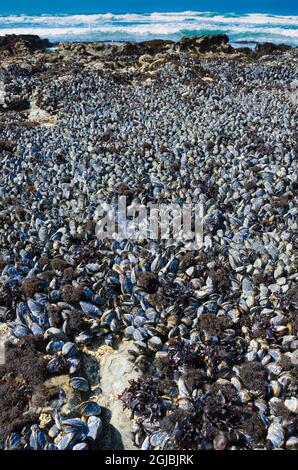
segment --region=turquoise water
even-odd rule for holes
[[[4,6],[0,6],[0,35],[15,33],[36,34],[54,41],[63,40],[77,41],[104,40],[143,40],[155,38],[172,39],[176,40],[185,35],[192,35],[225,33],[229,35],[231,42],[245,41],[252,42],[256,41],[261,42],[268,41],[298,45],[298,9],[292,1],[282,3],[274,1],[251,1],[246,9],[239,7],[239,2],[231,1],[183,1],[163,2],[159,1],[143,2],[128,1],[124,2],[90,0],[73,2],[66,0],[56,0],[40,2],[30,0],[25,2],[13,1]]]

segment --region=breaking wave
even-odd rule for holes
[[[87,15],[42,15],[38,16],[20,15],[0,16],[0,35],[11,34],[36,34],[54,41],[107,40],[142,40],[156,38],[166,38],[176,40],[185,35],[197,35],[204,34],[225,33],[229,35],[231,42],[243,41],[252,42],[258,41],[262,42],[267,41],[277,43],[281,42],[298,46],[298,16],[281,16],[265,14],[245,14],[239,15],[228,13],[224,15],[210,12],[200,12],[186,11],[177,13],[123,14],[116,15],[111,13]]]

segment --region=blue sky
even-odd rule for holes
[[[164,0],[102,0],[16,0],[4,1],[0,6],[0,14],[13,14],[28,13],[32,14],[53,13],[91,13],[114,12],[114,13],[162,11],[181,11],[186,10],[207,11],[230,12],[241,13],[245,12],[268,13],[284,15],[298,15],[298,0],[288,0],[284,1],[276,0],[250,0],[245,2],[237,0],[174,0],[170,1]]]

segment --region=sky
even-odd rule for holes
[[[0,14],[16,14],[27,13],[31,14],[54,13],[68,13],[72,14],[81,13],[103,13],[107,12],[118,13],[142,13],[156,11],[183,11],[187,10],[200,11],[231,12],[240,13],[268,13],[280,15],[298,15],[298,0],[250,0],[246,1],[234,0],[174,0],[170,1],[166,0],[92,0],[11,0],[9,1],[3,0],[0,5]]]

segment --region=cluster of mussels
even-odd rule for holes
[[[292,49],[256,60],[212,55],[206,58],[178,50],[166,55],[145,80],[128,66],[118,70],[85,67],[83,63],[65,63],[32,57],[9,63],[3,70],[7,106],[2,108],[0,118],[1,183],[0,188],[0,342],[6,340],[5,361],[0,367],[0,446],[8,449],[75,449],[100,448],[109,431],[109,423],[86,364],[87,348],[114,347],[128,341],[134,345],[129,356],[139,374],[121,394],[124,407],[131,411],[135,444],[143,449],[298,449],[298,408],[298,245],[297,90],[298,50]],[[98,239],[95,226],[100,218],[99,206],[114,211],[120,194],[126,196],[131,211],[139,204],[201,204],[204,208],[204,242],[194,250],[178,239],[154,240],[141,236],[135,239]],[[49,126],[30,118],[29,102],[56,118]]]

